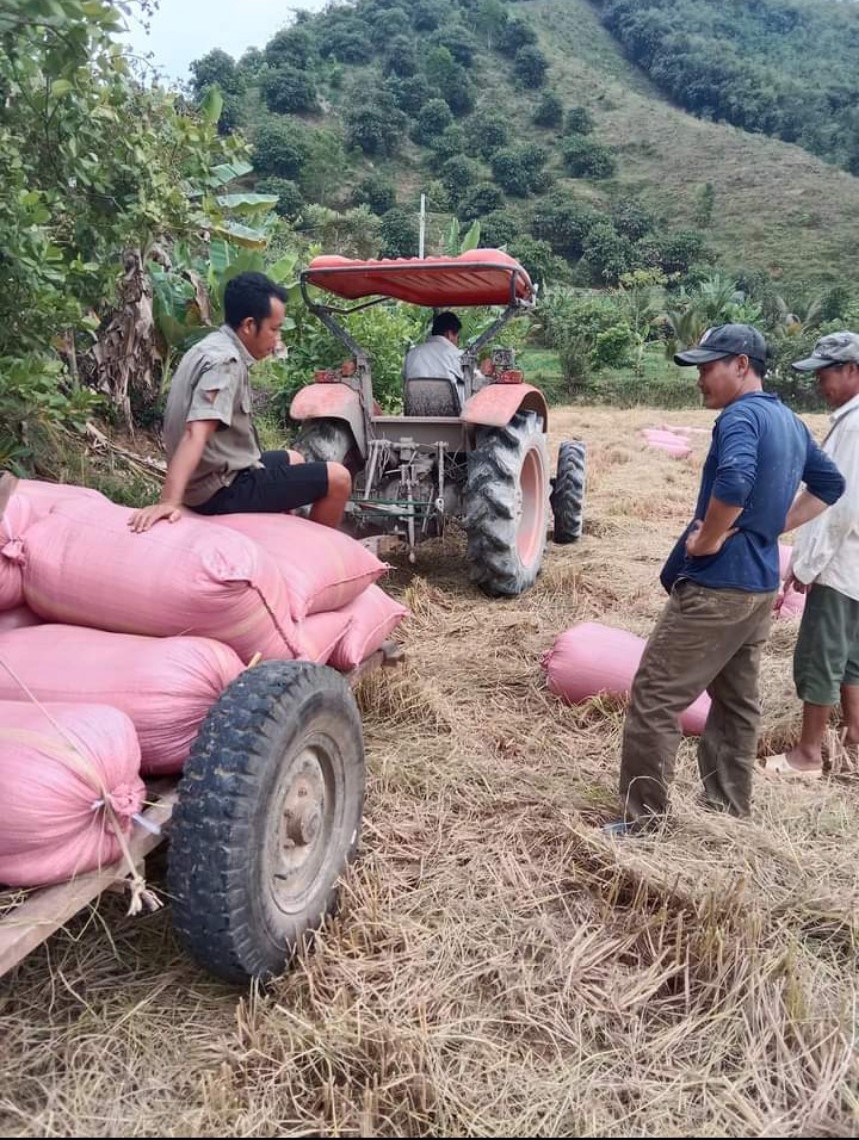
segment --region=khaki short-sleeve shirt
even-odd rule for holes
[[[218,427],[207,443],[198,466],[188,483],[183,502],[192,507],[204,503],[223,487],[229,486],[241,471],[261,466],[259,443],[252,420],[252,404],[249,369],[254,360],[230,327],[225,325],[208,335],[184,355],[172,379],[164,415],[164,439],[168,460],[173,458],[189,422],[200,420],[218,420]]]

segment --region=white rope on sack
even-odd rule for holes
[[[128,884],[131,895],[128,912],[128,916],[134,916],[146,909],[154,912],[164,905],[154,891],[148,887],[145,879],[140,873],[132,857],[121,823],[99,772],[86,756],[82,753],[76,741],[55,719],[8,663],[0,656],[0,663],[33,704],[71,748],[73,757],[78,763],[78,773],[93,786],[98,798],[92,804],[92,811],[104,810],[106,819],[116,838],[128,870],[128,877],[122,880]],[[154,834],[160,834],[160,828],[147,820],[137,811],[130,818]]]

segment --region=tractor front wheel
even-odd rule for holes
[[[341,420],[332,418],[323,418],[305,422],[295,442],[295,449],[302,454],[307,462],[334,462],[344,464],[353,475],[361,468],[361,457],[352,432],[348,425]]]
[[[533,584],[541,568],[548,525],[548,459],[546,437],[539,418],[535,412],[519,412],[505,428],[479,428],[475,449],[468,455],[468,474],[465,495],[465,523],[472,580],[490,596],[517,596]]]

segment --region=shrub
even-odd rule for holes
[[[254,141],[255,167],[259,174],[276,176],[290,180],[297,180],[308,153],[308,146],[305,132],[299,125],[285,120],[273,120],[264,123],[259,127]]]
[[[458,202],[462,197],[477,181],[480,175],[480,168],[476,162],[463,154],[454,156],[446,161],[441,170],[441,179],[451,198],[454,202]]]
[[[515,56],[513,69],[516,77],[523,86],[530,89],[536,89],[543,85],[548,67],[548,62],[540,49],[532,44],[520,49]]]
[[[507,144],[509,133],[507,123],[504,117],[494,110],[478,110],[468,122],[466,130],[469,152],[488,160],[493,153]]]
[[[488,182],[482,182],[471,187],[460,196],[458,206],[458,218],[465,223],[469,223],[502,208],[504,204],[504,196],[498,187]]]
[[[516,197],[527,197],[530,192],[532,184],[532,171],[527,162],[522,148],[508,147],[498,151],[492,156],[491,165],[493,177],[498,185],[509,195]]]
[[[602,222],[594,227],[584,241],[583,252],[583,260],[595,282],[599,284],[616,284],[622,276],[636,267],[636,253],[633,245],[627,238],[620,234],[607,222]]]
[[[446,101],[440,98],[434,98],[425,103],[418,114],[416,123],[412,131],[412,139],[421,144],[428,145],[445,131],[453,122],[453,115]]]
[[[347,145],[359,147],[367,155],[391,155],[397,150],[407,121],[406,116],[394,105],[390,95],[383,91],[375,91],[359,104],[353,106],[345,115]]]
[[[465,143],[464,132],[459,124],[453,124],[432,142],[431,147],[433,157],[432,164],[439,171],[449,159],[462,155]]]
[[[472,66],[477,49],[477,42],[469,30],[463,24],[457,23],[452,25],[438,28],[431,36],[429,41],[432,45],[445,47],[449,51],[455,62],[466,68]]]
[[[546,127],[559,127],[563,121],[563,103],[554,92],[548,91],[543,94],[532,119],[535,125]]]
[[[304,204],[303,196],[299,187],[294,181],[275,176],[271,176],[260,180],[256,183],[256,190],[261,193],[277,195],[278,201],[275,210],[277,214],[290,220],[294,220],[300,213]]]
[[[616,171],[615,159],[606,147],[583,136],[575,135],[565,140],[562,149],[562,155],[565,168],[572,177],[596,179],[606,179],[612,177]]]
[[[541,291],[548,287],[565,283],[570,280],[570,270],[566,262],[555,255],[547,242],[522,234],[512,239],[508,244],[508,252],[519,260],[531,277],[532,281],[539,284]]]
[[[393,75],[404,78],[412,77],[418,71],[418,62],[414,42],[405,35],[396,35],[388,41],[384,56],[383,69],[385,75]]]
[[[418,222],[415,214],[400,207],[395,207],[381,217],[381,256],[391,258],[417,256],[419,244]]]
[[[634,242],[638,242],[654,229],[654,218],[636,202],[632,200],[625,199],[614,202],[610,210],[612,223],[617,231]]]
[[[405,79],[395,76],[389,76],[384,85],[384,90],[392,99],[397,108],[409,116],[414,118],[418,115],[422,107],[430,100],[438,97],[438,92],[423,75],[418,74]]]
[[[381,216],[396,206],[396,191],[394,185],[385,176],[378,174],[367,176],[357,187],[353,196],[356,205],[366,204],[373,214]]]
[[[589,135],[595,130],[595,123],[589,111],[580,105],[570,109],[567,113],[564,122],[564,130],[566,135]]]
[[[313,62],[316,55],[315,39],[308,28],[296,26],[281,31],[275,34],[264,49],[264,60],[273,68],[288,66],[302,70],[307,70]]]
[[[286,65],[269,71],[264,77],[261,86],[264,99],[269,110],[281,114],[301,113],[317,109],[317,93],[314,81],[310,74],[291,66]]]
[[[537,41],[537,35],[534,29],[529,23],[517,18],[511,18],[506,21],[498,36],[497,46],[498,50],[512,57],[525,47],[535,45]]]
[[[581,258],[584,242],[591,230],[601,218],[589,204],[580,202],[567,192],[557,190],[552,192],[536,206],[532,219],[531,229],[534,236],[549,243],[553,252],[570,260]]]
[[[509,244],[522,236],[522,225],[518,218],[507,210],[497,209],[480,218],[481,228],[481,233],[479,245],[484,248],[499,248]]]

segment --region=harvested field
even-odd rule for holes
[[[544,688],[539,660],[558,633],[578,620],[597,620],[646,635],[662,604],[657,568],[692,507],[706,436],[695,437],[693,459],[679,461],[645,447],[636,430],[666,422],[665,412],[581,408],[553,413],[552,439],[580,435],[590,444],[587,534],[577,546],[550,549],[537,588],[516,601],[489,601],[470,588],[459,535],[422,549],[414,569],[401,562],[391,585],[412,607],[406,667],[369,678],[362,689],[370,774],[362,854],[344,886],[342,912],[288,975],[265,993],[242,994],[207,979],[177,953],[166,912],[126,919],[121,900],[107,896],[95,914],[33,953],[10,981],[0,984],[0,1127],[4,1135],[678,1135],[848,1136],[859,1131],[857,980],[859,785],[757,782],[754,819],[743,823],[707,814],[698,804],[693,747],[682,745],[674,797],[676,821],[660,838],[612,841],[597,830],[614,813],[622,707],[603,698],[573,709],[558,703]],[[795,625],[777,624],[764,667],[764,750],[779,749],[796,735],[800,718],[789,675]],[[708,426],[713,414],[684,411],[667,422]]]

